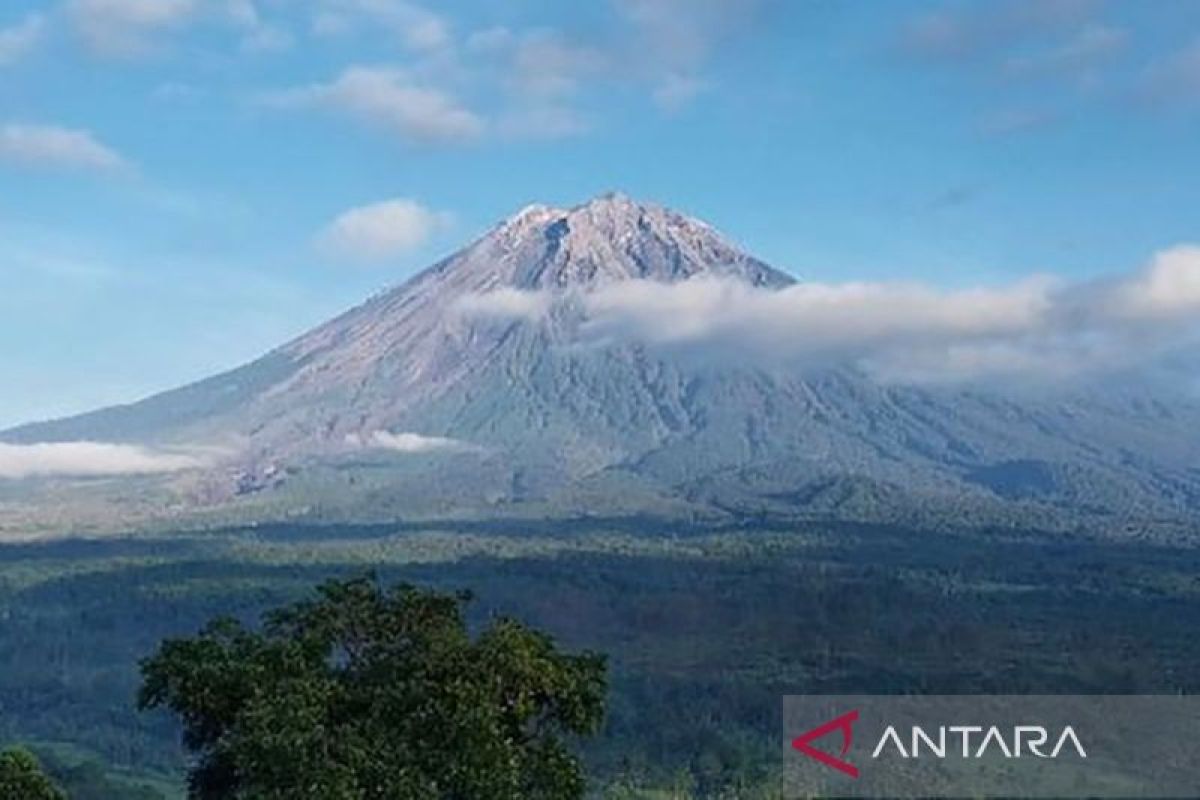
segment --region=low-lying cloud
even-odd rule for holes
[[[207,462],[205,458],[190,452],[159,450],[140,446],[86,441],[26,444],[0,444],[0,478],[13,479],[55,476],[84,477],[96,477],[176,472],[205,466]]]
[[[948,290],[918,283],[799,283],[775,291],[732,279],[700,278],[672,284],[644,280],[613,283],[571,298],[584,312],[579,335],[584,341],[639,343],[671,351],[700,354],[705,359],[790,367],[854,364],[883,379],[901,382],[950,382],[1013,377],[1052,380],[1155,364],[1155,359],[1179,353],[1200,334],[1200,246],[1179,246],[1156,254],[1149,263],[1134,272],[1104,280],[1071,283],[1038,275],[1007,286]],[[563,295],[506,290],[481,295],[461,305],[468,313],[528,320],[542,318]]]
[[[484,293],[466,295],[455,303],[454,310],[464,316],[472,318],[509,320],[520,319],[535,321],[545,316],[550,311],[554,297],[548,292],[525,291],[504,287]]]
[[[424,435],[408,432],[376,431],[365,435],[352,434],[347,437],[347,443],[356,448],[386,450],[396,452],[414,454],[475,452],[478,448],[473,444],[457,439]]]

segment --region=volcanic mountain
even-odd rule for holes
[[[702,278],[733,280],[769,290],[791,285],[795,279],[742,252],[709,226],[687,216],[613,193],[568,210],[531,205],[442,262],[244,367],[133,404],[10,430],[0,440],[8,443],[109,442],[156,448],[205,447],[217,454],[195,479],[169,479],[197,504],[253,495],[277,512],[290,504],[361,515],[484,513],[521,507],[537,513],[712,512],[782,511],[869,517],[934,506],[991,517],[1020,514],[1189,519],[1200,509],[1196,407],[1113,394],[1021,399],[970,389],[941,390],[880,384],[850,367],[809,370],[674,357],[630,341],[579,341],[588,321],[579,297],[630,280],[670,284]]]

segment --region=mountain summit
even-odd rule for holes
[[[610,193],[568,210],[539,205],[528,206],[444,265],[446,270],[486,275],[493,283],[481,288],[551,289],[599,284],[625,279],[644,279],[673,282],[703,274],[744,279],[756,285],[779,286],[792,282],[790,278],[741,252],[706,223],[658,206],[639,203],[620,193]]]
[[[707,224],[674,211],[611,193],[570,209],[529,205],[463,249],[405,282],[242,368],[133,404],[0,433],[2,442],[113,442],[155,447],[199,447],[214,454],[202,479],[168,478],[196,503],[212,503],[250,494],[261,515],[316,507],[356,516],[491,513],[503,507],[577,513],[801,510],[844,516],[876,516],[898,506],[963,508],[988,520],[1018,512],[1047,520],[1058,512],[1186,518],[1200,508],[1199,454],[1192,444],[1200,418],[1194,403],[1147,415],[1145,405],[1096,396],[1024,400],[973,390],[939,390],[881,385],[850,368],[803,370],[671,357],[631,342],[579,344],[570,335],[579,313],[538,307],[549,297],[569,298],[633,279],[672,284],[704,277],[739,280],[768,291],[787,287],[794,279],[742,252]],[[510,314],[468,314],[482,299],[507,306]]]

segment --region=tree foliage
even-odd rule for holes
[[[11,748],[0,753],[0,800],[66,800],[65,796],[42,770],[41,765],[33,754],[23,748]]]
[[[182,719],[185,746],[199,756],[189,778],[191,797],[201,800],[220,798],[355,800],[368,798],[484,800],[554,800],[583,797],[585,784],[581,768],[568,746],[568,737],[594,733],[601,723],[607,683],[602,656],[562,654],[549,637],[507,617],[495,620],[473,637],[464,618],[465,595],[449,595],[401,585],[387,591],[370,578],[323,584],[316,598],[271,612],[259,632],[226,617],[212,622],[197,637],[165,641],[142,665],[141,708],[167,707]]]

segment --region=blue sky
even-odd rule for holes
[[[529,202],[571,205],[612,188],[708,219],[757,255],[804,278],[820,281],[918,281],[949,289],[1007,284],[1039,272],[1077,281],[1135,270],[1161,251],[1200,240],[1200,4],[1186,0],[1114,3],[1052,0],[977,3],[631,0],[410,3],[403,0],[17,0],[0,9],[0,383],[0,426],[134,399],[245,361],[427,264]]]

